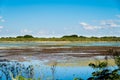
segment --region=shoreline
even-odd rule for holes
[[[120,41],[101,41],[103,40],[99,41],[101,40],[97,41],[92,40],[90,41],[73,41],[67,40],[63,41],[65,40],[61,41],[62,40],[58,41],[43,41],[45,40],[41,41],[37,40],[39,41],[31,41],[33,40],[29,41],[25,40],[27,41],[11,41],[7,40],[9,41],[0,41],[1,42],[14,42],[12,43],[17,42],[63,42],[67,43],[72,42],[120,42]]]

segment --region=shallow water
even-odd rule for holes
[[[21,64],[23,66],[23,64],[26,69],[23,70],[24,69],[20,69],[24,67],[19,67],[20,68],[19,71],[21,70],[22,71],[21,75],[27,78],[29,78],[29,75],[27,75],[31,72],[27,70],[26,70],[29,66],[30,65],[32,65],[33,71],[31,77],[32,78],[37,78],[35,79],[40,78],[42,79],[40,80],[53,80],[54,77],[54,80],[73,80],[75,78],[81,78],[85,80],[90,77],[92,72],[95,71],[95,70],[90,67],[86,66],[57,66],[57,63],[53,68],[53,65],[47,65],[43,63],[46,63],[46,61],[42,61],[32,60],[34,61],[26,62],[19,62],[19,64]],[[18,73],[16,72],[18,68],[16,64],[17,64],[17,62],[6,62],[9,63],[8,69],[9,67],[9,73],[12,69],[12,71],[14,75]],[[0,76],[2,72],[1,69],[5,70],[6,70],[6,69],[2,67],[3,68],[0,68],[0,72],[1,70],[0,74]],[[5,75],[3,74],[4,76],[2,78],[3,80],[7,80],[6,79]],[[108,67],[111,69],[115,69],[117,67]],[[14,69],[11,68],[14,67]],[[11,78],[7,79],[10,80],[10,79]],[[1,62],[0,64],[2,64]],[[12,65],[14,66],[11,66]]]
[[[81,46],[111,46],[120,47],[120,42],[0,42],[0,48],[4,48],[8,47],[6,48],[13,47],[68,47]]]
[[[74,43],[66,44],[66,46],[111,46],[120,47],[120,42],[76,42]]]
[[[31,65],[33,66],[33,73],[31,77],[34,78],[41,78],[43,80],[73,80],[75,78],[79,78],[79,77],[85,80],[89,77],[90,77],[92,72],[94,71],[91,67],[87,66],[74,65],[74,62],[81,60],[81,62],[86,59],[80,59],[69,56],[65,56],[64,57],[64,53],[57,53],[57,56],[55,52],[54,54],[45,54],[37,55],[36,57],[29,54],[28,56],[21,55],[20,56],[20,59],[27,59],[22,62],[17,61],[26,68]],[[12,49],[11,52],[9,49],[9,52],[4,50],[4,48],[36,48],[40,48],[44,47],[45,48],[62,47],[66,47],[83,46],[109,46],[120,47],[120,42],[71,42],[67,43],[59,42],[0,42],[0,56],[4,51],[4,55],[6,52],[11,53]],[[9,62],[7,63],[11,63],[5,67],[4,68],[0,66],[0,76],[2,78],[2,80],[6,80],[4,73],[2,77],[1,76],[2,71],[3,70],[7,71],[6,68],[6,67],[11,69],[16,67],[16,62]],[[54,63],[55,62],[60,61],[61,63],[67,61],[67,62],[71,62],[70,65],[64,66],[66,64],[59,65],[56,63],[51,65],[47,64],[49,61]],[[22,71],[21,75],[27,78],[29,78],[29,75],[27,74],[25,74],[29,72],[30,71],[27,72],[23,70]],[[12,57],[8,56],[7,57],[10,57],[7,59],[14,60],[13,57],[14,56],[16,59],[19,58],[19,56],[18,55],[12,55]],[[91,57],[93,58],[102,59],[106,56],[95,56],[97,57]],[[66,55],[69,54],[86,54],[86,53],[73,53],[67,52],[69,53],[65,53]],[[17,75],[16,69],[15,68],[14,74]],[[108,68],[113,69],[116,67],[111,67],[111,66]],[[17,53],[20,51],[15,50],[15,53]],[[6,58],[6,56],[4,58],[0,57],[0,59],[2,59]],[[26,53],[30,53],[29,50],[28,52],[24,52]],[[1,63],[5,63],[4,62],[0,62],[0,64],[1,66]],[[22,53],[21,52],[23,53],[21,50],[20,55]],[[87,60],[90,60],[88,57]],[[21,67],[18,69],[21,70]],[[91,54],[92,53],[88,53],[87,54]],[[12,80],[10,78],[8,80]],[[10,74],[9,73],[9,78],[10,76]],[[11,71],[7,70],[9,71],[7,73]]]

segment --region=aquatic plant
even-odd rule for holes
[[[4,74],[5,79],[8,80],[27,80],[25,79],[29,80],[31,79],[32,80],[33,80],[34,71],[34,67],[31,65],[30,64],[27,68],[25,65],[18,62],[0,62],[0,67],[1,75],[0,76],[1,80],[2,80],[3,74]],[[25,77],[24,78],[24,79],[21,78]],[[25,76],[22,76],[23,75]]]
[[[97,70],[94,72],[93,72],[91,77],[87,79],[90,80],[119,80],[120,78],[119,69],[117,69],[111,70],[107,68],[106,62],[99,62],[99,66],[95,64],[91,63],[90,62],[89,66],[95,69],[99,69]]]
[[[107,52],[110,54],[112,54],[112,58],[113,57],[116,64],[118,68],[113,70],[111,70],[107,68],[108,64],[107,65],[107,60],[106,58],[106,62],[100,62],[99,60],[99,64],[90,63],[89,66],[95,69],[99,69],[97,70],[94,72],[93,72],[91,77],[87,79],[90,80],[120,80],[120,52],[119,52],[115,50],[111,49]]]
[[[52,80],[56,80],[55,77],[55,71],[57,64],[56,60],[54,63],[53,61],[51,66],[52,76]]]
[[[120,52],[116,51],[117,50],[110,49],[108,52],[108,54],[111,54],[118,68],[116,68],[113,70],[109,69],[108,66],[107,58],[104,59],[107,61],[99,62],[101,61],[96,61],[96,63],[90,63],[89,66],[94,69],[96,70],[93,72],[92,71],[92,76],[87,79],[88,80],[120,80]],[[73,80],[81,80],[81,78],[76,78]]]

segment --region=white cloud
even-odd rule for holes
[[[0,29],[4,28],[2,27],[4,26],[0,26]]]
[[[81,22],[80,24],[84,29],[89,30],[101,29],[101,27],[100,26],[96,26],[90,25],[84,22]]]
[[[28,34],[32,33],[32,31],[27,29],[25,29],[21,30],[21,33],[24,34]]]
[[[2,16],[0,16],[0,19],[2,19]]]
[[[84,29],[89,30],[103,29],[106,28],[120,28],[120,20],[119,19],[115,20],[111,19],[112,20],[105,20],[97,21],[98,23],[98,25],[94,26],[95,25],[91,25],[85,22],[81,22],[80,24]],[[120,16],[120,15],[119,14],[119,16]]]
[[[68,27],[64,27],[63,30],[69,30],[69,28]]]
[[[0,22],[5,22],[5,18],[4,20],[2,16],[0,16]]]
[[[103,20],[103,22],[102,20],[100,24],[104,27],[120,27],[120,21],[118,20]]]
[[[0,22],[4,22],[5,21],[1,15],[0,18]],[[3,30],[3,27],[4,26],[0,25],[0,33],[2,28]]]
[[[44,35],[48,34],[48,32],[43,30],[42,30],[37,33],[40,35]]]
[[[39,33],[35,34],[38,36],[45,37],[50,37],[51,35],[51,38],[54,34],[55,37],[56,33],[55,31],[43,30],[41,30],[37,32]]]
[[[115,15],[119,18],[120,18],[120,15]]]
[[[3,19],[1,19],[1,22],[5,22],[5,20]]]
[[[55,35],[55,31],[52,31],[51,34]]]
[[[4,26],[0,26],[0,33],[2,31],[3,27]]]

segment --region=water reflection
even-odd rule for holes
[[[90,68],[92,67],[86,66],[74,66],[70,65],[72,66],[68,65],[70,66],[59,65],[59,62],[57,61],[52,61],[51,64],[47,65],[45,64],[49,61],[44,61],[32,60],[34,61],[22,62],[12,61],[8,61],[0,62],[0,80],[21,80],[21,79],[17,79],[20,77],[24,77],[22,78],[22,80],[68,80],[72,80],[77,77],[80,77],[85,80],[89,77],[90,77],[92,72],[94,72],[94,69]],[[23,79],[24,78],[25,78],[27,79]]]
[[[73,80],[75,76],[76,77],[77,77],[81,75],[82,74],[84,78],[85,78],[89,77],[91,72],[93,72],[90,70],[92,69],[86,66],[87,67],[82,67],[76,66],[78,67],[66,66],[60,66],[56,65],[59,63],[57,61],[53,61],[52,60],[51,65],[46,65],[39,61],[25,62],[8,61],[7,61],[3,62],[0,62],[0,80],[16,80],[21,76],[27,79],[24,80],[32,79],[32,80],[36,79],[37,80],[39,79],[44,80]],[[85,72],[90,73],[86,75],[88,76],[86,77],[83,75],[87,73]]]

